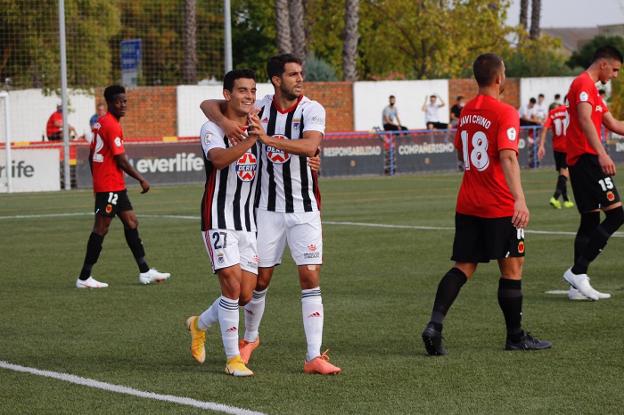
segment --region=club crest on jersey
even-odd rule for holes
[[[615,200],[615,196],[613,192],[612,191],[608,191],[610,192],[607,192],[606,196],[608,200],[612,202],[613,201]]]
[[[287,162],[290,158],[290,154],[271,146],[266,146],[267,157],[272,163],[277,164],[282,164]],[[284,135],[273,135],[273,138],[280,139],[287,139]]]
[[[247,152],[242,155],[239,159],[236,164],[236,173],[239,179],[244,182],[249,182],[253,180],[256,174],[257,164],[257,159],[255,155],[251,152]]]

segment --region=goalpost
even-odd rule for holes
[[[7,192],[10,193],[12,192],[12,173],[11,164],[12,160],[11,155],[10,124],[10,120],[9,115],[10,114],[9,107],[10,103],[9,96],[8,92],[4,91],[0,91],[0,107],[4,108],[3,115],[4,121],[4,125],[5,151],[5,164],[6,184]]]

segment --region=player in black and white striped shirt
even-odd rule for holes
[[[299,272],[303,321],[307,344],[307,353],[304,368],[305,373],[338,374],[341,369],[331,364],[327,355],[320,353],[322,338],[324,314],[320,288],[320,266],[322,262],[322,233],[320,215],[320,197],[316,174],[310,171],[305,159],[317,154],[325,129],[325,110],[320,104],[303,96],[303,70],[301,61],[292,55],[284,54],[270,58],[267,67],[267,72],[276,92],[259,101],[260,111],[250,117],[253,126],[265,131],[258,136],[261,142],[260,181],[260,193],[257,202],[256,216],[258,227],[258,248],[260,259],[258,280],[251,302],[246,305],[246,329],[244,343],[256,347],[259,343],[257,328],[264,312],[266,292],[275,266],[280,264],[287,242]],[[204,101],[201,106],[206,116],[221,126],[230,137],[240,136],[240,126],[224,117],[220,110],[218,101]]]
[[[253,211],[256,189],[258,151],[257,134],[245,134],[245,139],[236,146],[231,145],[225,133],[215,123],[208,121],[202,127],[200,137],[206,169],[206,184],[201,206],[201,222],[202,238],[211,261],[213,270],[218,276],[221,288],[221,296],[205,311],[199,316],[191,316],[186,323],[192,337],[191,351],[194,358],[202,364],[205,359],[205,330],[218,321],[227,358],[225,372],[235,376],[250,376],[254,373],[248,369],[239,349],[238,327],[239,323],[239,299],[243,302],[249,302],[256,284],[258,268],[258,257],[256,239],[256,226]],[[249,70],[235,70],[227,73],[224,79],[225,117],[241,124],[247,124],[249,115],[254,108],[256,91],[255,74]]]

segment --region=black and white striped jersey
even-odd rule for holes
[[[230,144],[222,129],[213,122],[207,121],[201,128],[200,137],[206,172],[206,181],[204,193],[201,204],[201,228],[203,232],[212,229],[225,229],[255,232],[256,227],[253,209],[254,209],[257,181],[257,176],[259,145],[254,145],[236,161],[227,167],[220,170],[216,169],[208,158],[208,152],[215,148],[228,148]]]
[[[307,157],[290,154],[266,145],[262,145],[259,168],[260,172],[259,194],[256,200],[256,205],[259,209],[277,212],[311,212],[320,210],[320,196],[317,173],[311,171],[307,163]],[[306,97],[301,97],[296,104],[290,108],[283,110],[273,103],[273,95],[268,95],[255,104],[260,108],[259,114],[261,122],[267,135],[283,139],[296,140],[302,138],[304,131],[319,131],[324,134],[325,128],[325,110],[319,103]]]

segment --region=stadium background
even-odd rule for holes
[[[336,362],[346,370],[341,377],[321,380],[300,375],[302,341],[294,267],[290,259],[278,270],[268,303],[262,343],[253,366],[258,376],[245,384],[223,376],[219,336],[209,336],[208,362],[199,368],[191,361],[182,321],[218,292],[217,283],[207,277],[209,265],[197,236],[197,211],[202,185],[155,186],[145,197],[129,187],[141,221],[143,239],[155,263],[173,272],[171,285],[140,288],[117,222],[107,239],[97,272],[112,283],[107,293],[78,293],[72,286],[83,257],[83,243],[91,223],[92,198],[88,180],[74,191],[0,195],[0,311],[0,361],[76,375],[145,390],[275,413],[620,413],[624,403],[621,375],[624,332],[617,316],[622,314],[621,233],[617,234],[593,268],[598,286],[615,294],[611,302],[575,303],[545,292],[566,289],[559,276],[569,264],[578,215],[573,209],[554,211],[546,203],[554,187],[555,172],[550,169],[524,169],[523,181],[533,219],[527,233],[526,319],[529,328],[556,345],[547,355],[506,354],[501,350],[504,331],[495,297],[496,266],[484,266],[449,318],[447,340],[451,354],[440,360],[425,359],[418,335],[428,316],[437,281],[448,266],[453,209],[459,179],[447,132],[414,131],[402,138],[369,131],[378,124],[389,93],[397,95],[400,114],[411,128],[422,128],[420,106],[428,91],[442,94],[449,108],[457,94],[475,94],[469,66],[476,53],[495,50],[506,58],[509,78],[505,99],[517,107],[541,91],[549,98],[584,66],[596,45],[611,41],[624,50],[620,36],[593,39],[568,56],[559,40],[542,33],[529,12],[524,25],[505,26],[506,1],[470,0],[464,8],[456,1],[308,1],[232,0],[234,67],[255,67],[263,80],[265,59],[288,43],[278,36],[276,13],[287,11],[285,20],[303,19],[304,36],[291,34],[290,49],[307,57],[307,93],[328,108],[329,120],[322,175],[354,175],[363,164],[366,175],[442,170],[448,173],[322,180],[327,261],[322,275],[327,312],[339,317],[326,321],[326,341]],[[158,166],[157,160],[182,157],[189,166],[197,163],[196,140],[179,132],[181,115],[196,117],[185,125],[198,130],[201,117],[193,100],[219,95],[224,68],[223,2],[215,0],[141,0],[135,1],[65,0],[71,125],[85,125],[105,85],[121,80],[120,41],[142,38],[142,65],[138,85],[129,90],[129,112],[123,123],[131,151],[144,151],[144,166]],[[0,143],[7,139],[4,129],[9,119],[14,160],[27,150],[51,147],[40,139],[45,121],[60,100],[58,1],[0,0],[0,89],[10,93],[10,118],[6,118],[0,99]],[[195,409],[137,399],[0,369],[0,413],[196,413]],[[345,21],[358,3],[359,19],[355,73],[344,70]],[[195,6],[197,66],[194,80],[185,63],[186,7]],[[621,118],[621,78],[612,85],[609,108]],[[76,142],[71,155],[78,171],[87,143]],[[60,143],[52,145],[58,158],[53,173],[62,179]],[[618,137],[609,137],[614,158],[624,153]],[[533,166],[527,144],[520,156],[524,168]],[[12,133],[17,125],[33,129],[24,134]],[[396,164],[388,165],[387,152],[393,150]],[[400,154],[400,145],[409,146],[411,154]],[[204,180],[200,169],[191,181]],[[178,180],[167,172],[164,183]],[[542,167],[553,163],[547,155]]]

